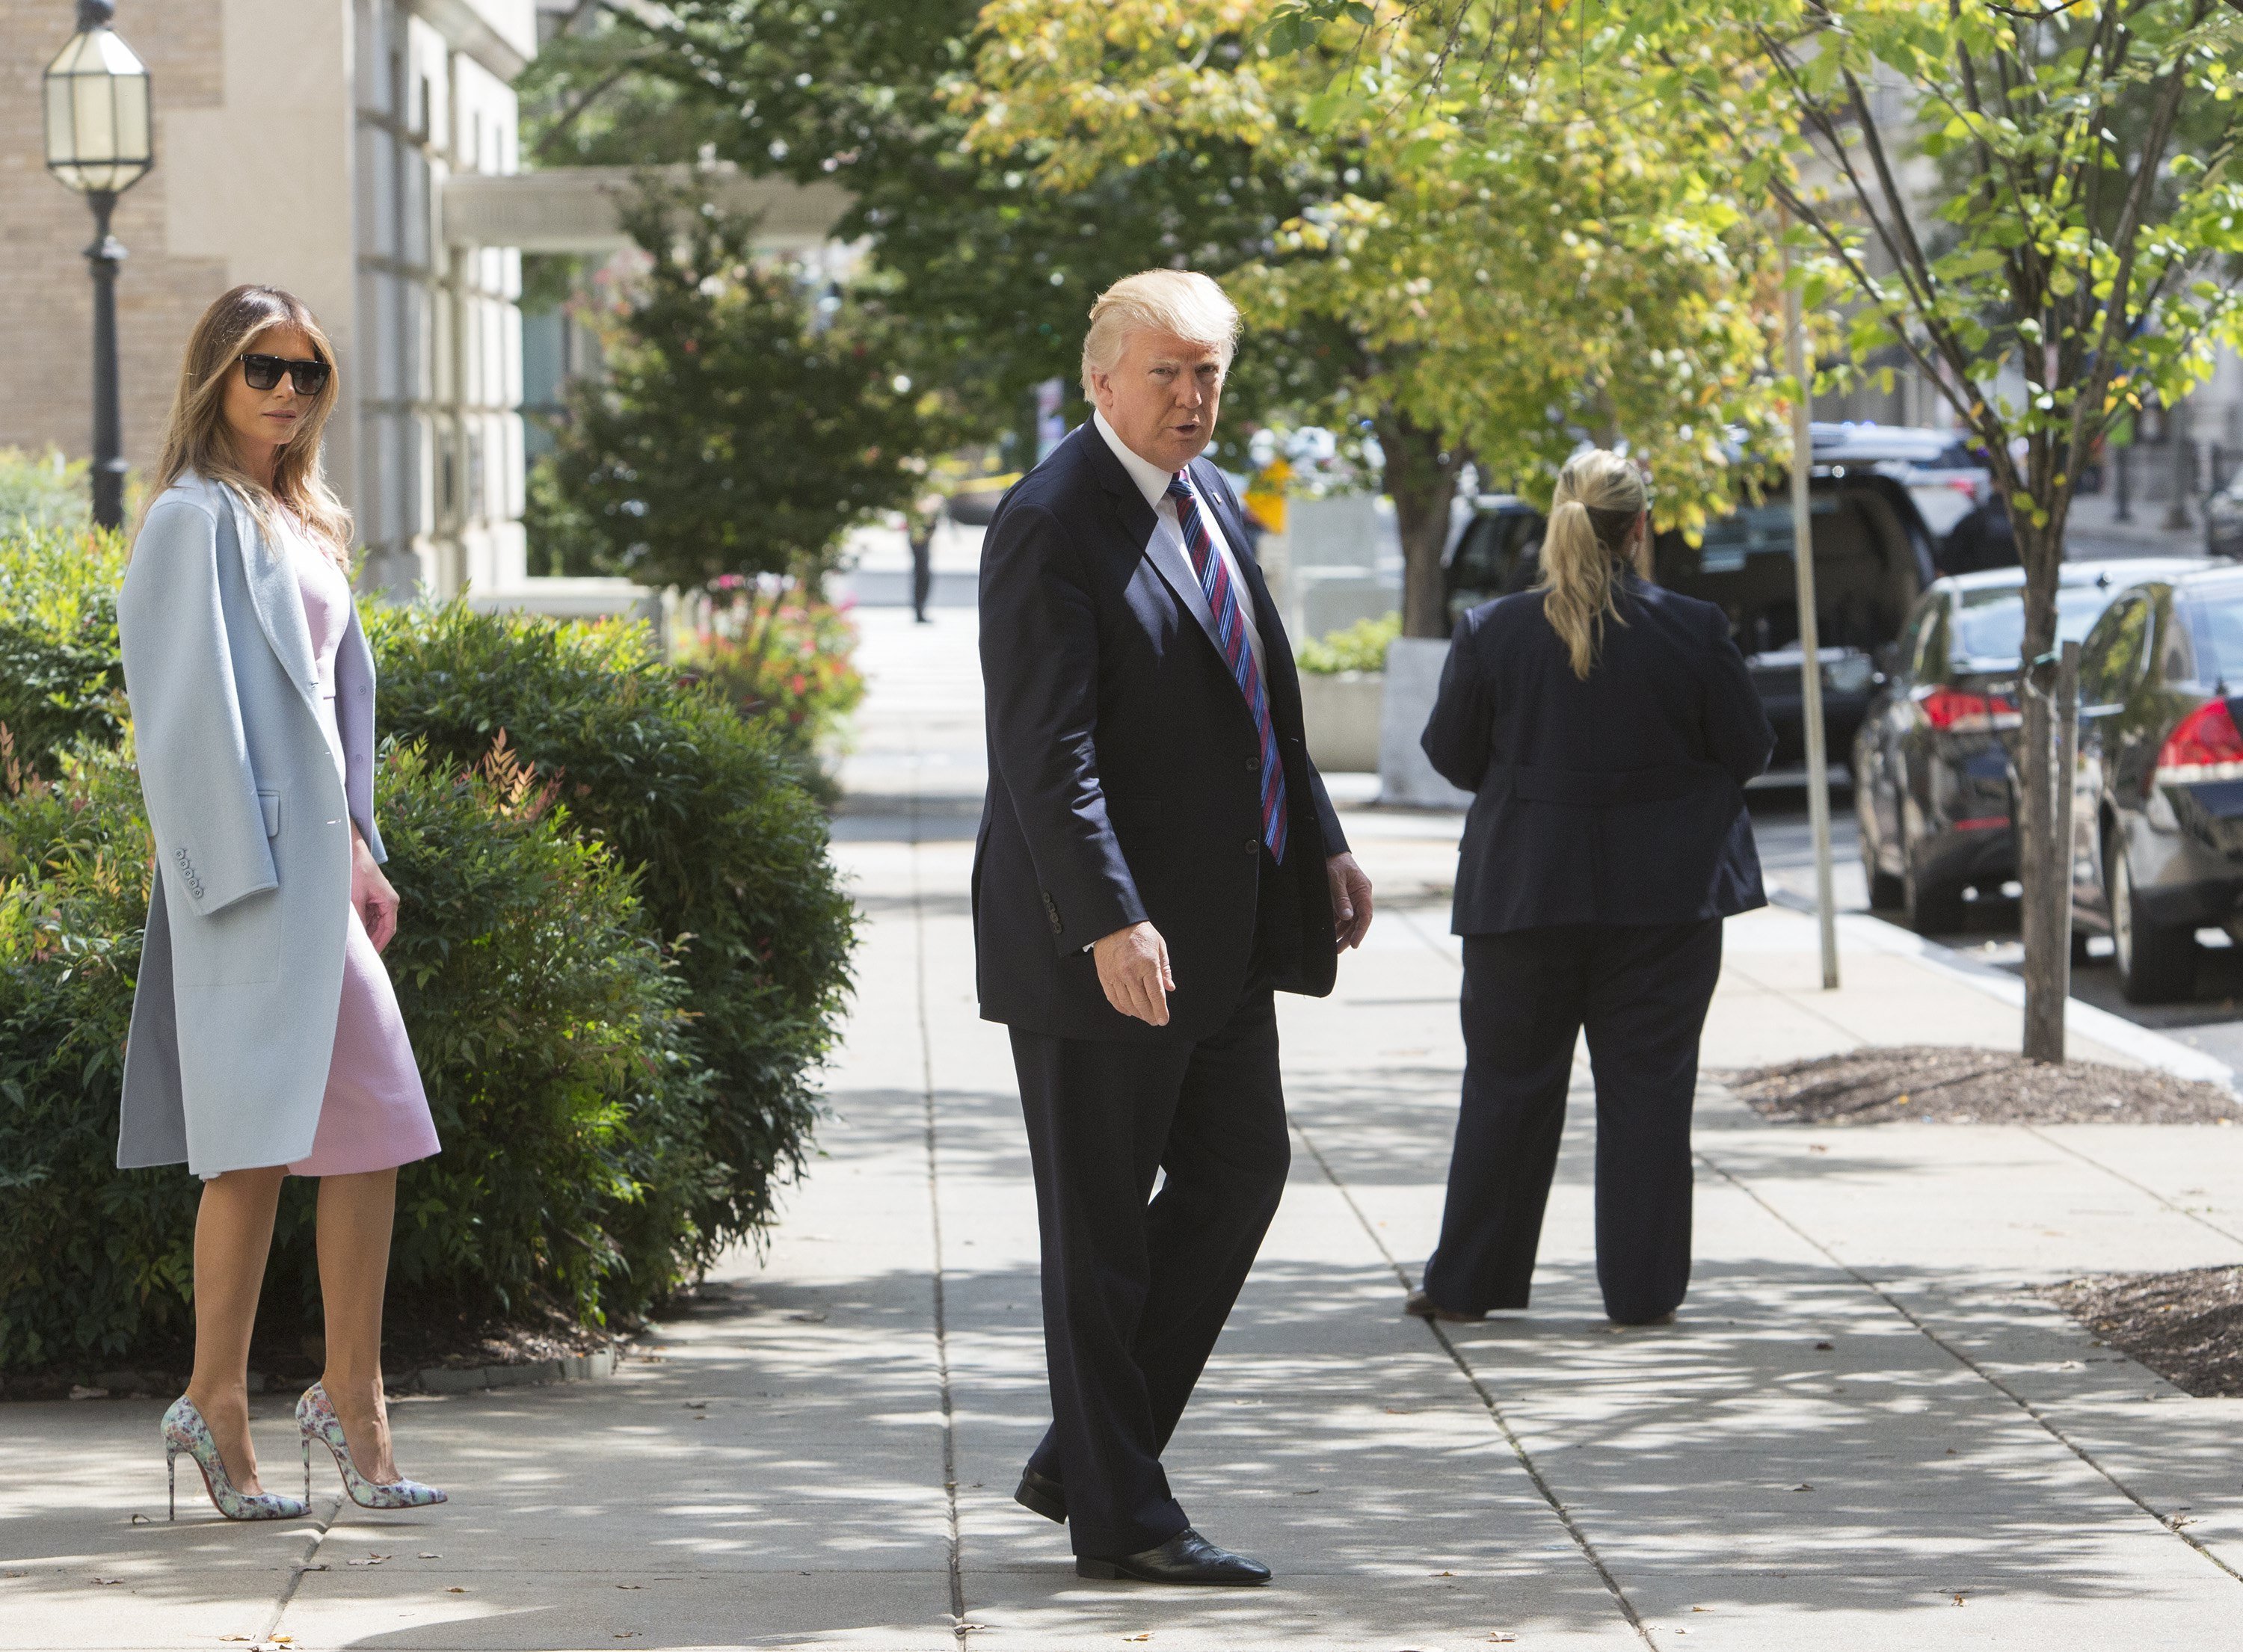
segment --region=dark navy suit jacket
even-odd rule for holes
[[[1616,601],[1620,623],[1606,619],[1600,656],[1586,682],[1576,676],[1537,590],[1499,598],[1468,612],[1458,625],[1422,745],[1437,770],[1474,796],[1461,846],[1452,925],[1458,935],[1490,934],[1559,923],[1668,924],[1729,915],[1766,903],[1742,785],[1766,768],[1775,736],[1721,609],[1627,576]]]
[[[1212,633],[1205,598],[1182,554],[1150,552],[1155,513],[1095,426],[1082,426],[1005,495],[990,523],[980,561],[980,614],[990,778],[973,872],[978,991],[983,1017],[1029,1031],[1078,1039],[1197,1041],[1232,1016],[1251,971],[1261,968],[1277,989],[1322,996],[1331,991],[1337,964],[1325,859],[1346,848],[1337,819],[1305,749],[1298,684],[1284,631],[1252,555],[1238,503],[1214,465],[1196,460],[1189,473],[1238,560],[1263,648],[1266,690],[1288,788],[1290,845],[1279,876],[1294,894],[1284,957],[1256,959],[1263,855],[1258,730]],[[1088,947],[1112,931],[1148,919],[1167,941],[1175,984],[1164,1030],[1122,1015],[1108,1004]]]

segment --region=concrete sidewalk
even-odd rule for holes
[[[616,1377],[599,1383],[407,1400],[395,1407],[404,1464],[454,1492],[444,1508],[368,1519],[320,1488],[313,1521],[276,1529],[224,1526],[197,1497],[166,1527],[156,1403],[88,1401],[0,1411],[0,1469],[20,1499],[0,1513],[0,1648],[1327,1648],[1377,1652],[1484,1645],[1813,1649],[2228,1646],[2243,1640],[2243,1402],[2187,1400],[2028,1294],[2072,1273],[2243,1261],[2243,1128],[1896,1126],[1849,1130],[1765,1126],[1710,1081],[1701,1105],[1695,1282],[1676,1326],[1618,1333],[1599,1313],[1590,1246],[1589,1110],[1580,1091],[1553,1199],[1532,1313],[1434,1331],[1397,1312],[1436,1229],[1459,1067],[1457,948],[1445,932],[1452,827],[1366,810],[1351,823],[1384,905],[1330,1001],[1281,1001],[1297,1153],[1286,1203],[1168,1460],[1194,1521],[1276,1569],[1271,1589],[1199,1594],[1077,1581],[1061,1532],[1009,1502],[1020,1461],[1046,1420],[1031,1192],[1004,1035],[974,1017],[966,882],[980,761],[970,613],[866,616],[873,689],[837,837],[867,918],[859,994],[822,1150],[761,1261],[740,1255]],[[1848,937],[1842,991],[1818,990],[1811,921],[1780,909],[1735,921],[1706,1048],[1709,1069],[1886,1042],[2011,1042],[2017,1011],[1936,962]],[[278,1397],[259,1424],[273,1484],[292,1484],[296,1454]]]

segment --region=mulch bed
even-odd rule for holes
[[[459,1369],[536,1363],[612,1348],[622,1340],[614,1330],[583,1326],[556,1312],[494,1322],[434,1313],[416,1318],[398,1316],[394,1306],[384,1327],[383,1364],[387,1385],[392,1392],[408,1392],[421,1371],[434,1366]],[[183,1340],[172,1346],[143,1350],[128,1365],[120,1358],[0,1373],[0,1400],[120,1397],[173,1397],[184,1390],[192,1362],[192,1345]],[[260,1324],[253,1338],[249,1362],[253,1391],[282,1392],[307,1387],[320,1373],[325,1346],[316,1333],[285,1333]]]
[[[1896,1046],[1863,1049],[1845,1054],[1721,1074],[1730,1089],[1766,1118],[1782,1123],[1851,1125],[1920,1120],[1950,1123],[2063,1123],[2234,1124],[2243,1113],[2235,1096],[2211,1083],[2182,1079],[2162,1072],[2078,1060],[2058,1065],[2031,1062],[2015,1053],[1955,1046]]]
[[[2091,1276],[2043,1288],[2038,1293],[2065,1309],[2109,1346],[2119,1350],[2193,1397],[2243,1396],[2243,1266],[2226,1266],[2158,1274]]]

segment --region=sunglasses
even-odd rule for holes
[[[239,359],[247,386],[255,391],[268,392],[276,387],[285,372],[293,379],[294,389],[299,394],[308,397],[317,396],[327,385],[333,367],[327,363],[318,360],[292,359],[267,353],[244,353]]]

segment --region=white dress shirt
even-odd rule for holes
[[[1117,434],[1101,413],[1093,413],[1096,429],[1138,487],[1156,516],[1155,535],[1164,536],[1188,568],[1195,567],[1183,535],[1176,504],[1167,494],[1172,475],[1137,454]],[[1259,675],[1264,672],[1263,648],[1256,620],[1251,588],[1244,580],[1238,558],[1226,539],[1213,507],[1187,469],[1183,476],[1199,502],[1199,517],[1223,567],[1237,602],[1248,644]]]

